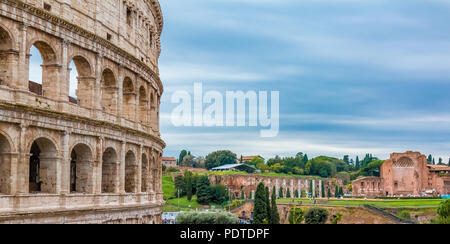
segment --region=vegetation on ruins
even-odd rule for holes
[[[177,224],[192,224],[190,225],[199,224],[212,224],[210,225],[219,224],[238,224],[240,219],[236,216],[230,213],[226,212],[183,212],[178,215],[177,220],[176,219]]]
[[[438,214],[438,215],[437,219],[433,220],[432,223],[441,224],[450,224],[450,199],[443,201],[440,205],[437,212]]]
[[[329,213],[326,209],[322,208],[320,208],[314,207],[316,208],[311,208],[306,212],[305,219],[305,223],[308,224],[325,224],[328,218],[329,214]]]
[[[338,223],[342,221],[343,214],[342,213],[338,213],[336,214],[332,216],[331,215],[330,222],[333,224],[340,224]]]
[[[269,223],[272,224],[280,224],[280,218],[277,206],[276,199],[276,194],[275,187],[273,187],[273,189],[271,199],[270,215],[270,219]]]
[[[304,210],[300,208],[297,208],[294,206],[290,209],[289,213],[289,217],[288,218],[289,224],[302,224],[305,218],[305,212]]]
[[[266,224],[269,222],[268,219],[268,215],[266,201],[266,192],[265,187],[263,183],[259,183],[256,190],[255,195],[253,215],[253,223],[256,224]]]

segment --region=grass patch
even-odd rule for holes
[[[164,194],[164,198],[165,200],[170,198],[175,197],[175,185],[173,181],[172,182],[172,177],[168,175],[163,175],[162,180],[162,189]]]

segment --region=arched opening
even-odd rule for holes
[[[56,98],[58,94],[58,88],[59,70],[60,68],[57,62],[56,54],[52,48],[46,43],[41,41],[36,41],[30,48],[29,53],[30,51],[28,62],[29,84],[29,91],[34,93],[38,95],[52,98]]]
[[[39,138],[33,142],[30,152],[29,183],[29,193],[45,193],[56,194],[57,184],[57,166],[59,159],[57,155],[57,151],[56,147],[53,142],[48,139],[44,138]]]
[[[117,155],[116,151],[112,148],[108,148],[103,154],[102,161],[102,193],[118,193],[119,185],[119,164]]]
[[[142,173],[141,178],[142,176],[141,185],[141,192],[148,192],[149,190],[149,173],[150,167],[149,162],[146,155],[144,154],[142,154]]]
[[[117,114],[117,83],[113,72],[109,69],[105,69],[103,72],[102,77],[102,83],[101,81],[102,87],[101,86],[102,92],[101,106],[106,113]]]
[[[136,109],[135,111],[136,101],[135,103],[136,97],[136,93],[134,88],[133,81],[128,77],[127,76],[124,80],[123,85],[123,115],[126,119],[131,120],[135,120],[135,115]]]
[[[12,68],[11,65],[13,56],[11,55],[12,45],[12,41],[10,36],[8,32],[4,29],[0,27],[0,85],[7,85],[11,82],[12,76],[11,72]]]
[[[0,134],[0,194],[10,194],[11,181],[11,148],[9,142],[6,138],[6,137]]]
[[[141,123],[146,124],[147,124],[148,110],[148,102],[147,93],[144,87],[142,85],[139,90],[139,118]]]
[[[87,145],[83,144],[77,144],[73,149],[71,153],[70,170],[70,193],[93,193],[92,168],[92,164],[93,162],[91,149]]]
[[[137,192],[138,174],[138,166],[136,162],[136,158],[134,152],[130,151],[126,154],[125,161],[125,192],[128,193],[133,193]]]
[[[92,77],[92,73],[90,64],[84,57],[80,56],[75,56],[71,61],[69,65],[69,73],[70,71],[69,80],[69,101],[75,104],[79,104],[84,107],[92,107],[92,99],[95,81],[95,77]]]

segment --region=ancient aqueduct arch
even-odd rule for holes
[[[158,61],[161,50],[160,40],[163,24],[161,9],[157,0],[75,1],[45,0],[0,0],[0,207],[0,211],[15,214],[32,209],[40,209],[48,213],[55,209],[63,208],[84,211],[74,222],[89,223],[94,221],[89,216],[97,213],[83,209],[115,207],[119,210],[108,219],[97,218],[96,223],[160,223],[162,202],[161,177],[161,157],[165,143],[161,140],[159,130],[159,105],[164,86],[159,78]],[[42,59],[42,84],[30,80],[30,51],[33,46],[37,49]],[[77,75],[76,99],[69,97],[70,65],[73,61]],[[140,206],[139,210],[127,208],[128,205]],[[42,218],[37,210],[35,218]]]

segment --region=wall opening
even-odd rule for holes
[[[126,154],[125,161],[125,192],[128,193],[136,193],[138,189],[137,187],[138,183],[138,166],[136,160],[135,154],[131,151],[130,151]]]
[[[59,80],[59,75],[60,67],[57,62],[56,54],[52,48],[46,43],[41,41],[36,41],[30,48],[29,53],[28,64],[29,86],[29,91],[38,95],[47,97],[52,98],[56,98],[59,93],[57,89],[57,84]]]
[[[56,146],[49,140],[45,138],[41,138],[34,141],[31,148],[30,152],[29,169],[29,193],[43,193],[56,194],[57,184],[57,166],[59,159],[57,153]]]
[[[119,164],[117,155],[116,151],[112,148],[108,148],[103,154],[102,163],[102,193],[118,193],[119,185]]]
[[[11,192],[11,153],[11,148],[8,141],[4,136],[0,134],[0,194],[10,194]]]
[[[12,41],[7,31],[0,27],[0,85],[8,85],[11,81],[11,68],[12,68],[10,64],[12,60],[13,57],[10,52],[12,49]]]
[[[79,144],[75,146],[71,153],[70,174],[70,189],[71,193],[87,193],[85,194],[93,193],[92,168],[92,164],[93,162],[92,157],[92,153],[90,149],[87,145],[83,144]]]
[[[123,115],[126,119],[135,121],[136,105],[135,101],[136,99],[136,94],[132,80],[128,77],[127,76],[124,80],[123,85]]]
[[[103,72],[102,77],[102,94],[101,105],[104,111],[111,114],[117,114],[117,98],[118,100],[117,93],[118,89],[116,80],[113,72],[109,69],[105,69]]]

